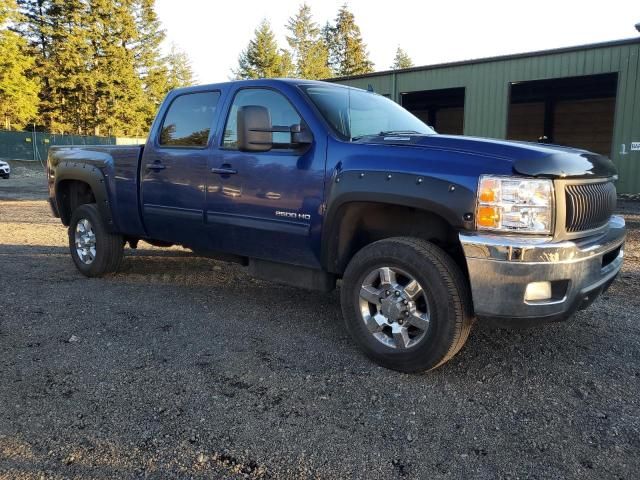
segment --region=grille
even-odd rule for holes
[[[566,199],[566,231],[571,233],[591,230],[596,229],[606,224],[613,213],[616,206],[616,188],[612,182],[606,182],[602,183],[595,183],[568,185],[565,187]]]

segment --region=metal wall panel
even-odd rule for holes
[[[333,81],[366,89],[371,84],[376,92],[387,95],[399,102],[400,94],[416,91],[457,87],[465,87],[464,135],[506,138],[509,104],[510,82],[527,81],[618,72],[618,86],[611,156],[619,169],[620,177],[617,190],[622,193],[640,193],[640,150],[631,151],[631,142],[640,142],[640,39],[631,39],[618,42],[504,57],[491,59],[415,68],[393,72],[386,72],[351,78],[341,78]]]

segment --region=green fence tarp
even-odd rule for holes
[[[0,158],[12,160],[45,161],[47,157],[49,147],[55,145],[115,145],[116,141],[115,137],[84,136],[78,135],[63,135],[40,132],[30,132],[0,131]]]

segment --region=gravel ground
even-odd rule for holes
[[[0,201],[7,200],[27,200],[46,199],[47,189],[44,171],[44,167],[38,162],[9,161],[11,168],[11,174],[10,179],[4,179],[0,178]]]
[[[163,250],[147,246],[127,254],[122,272],[107,279],[86,279],[77,272],[66,249],[65,229],[50,215],[44,197],[44,176],[18,173],[0,187],[0,479],[153,478],[544,478],[637,479],[640,475],[640,207],[630,201],[620,205],[630,227],[624,272],[606,295],[570,322],[521,331],[496,330],[477,324],[463,352],[437,371],[421,375],[404,375],[377,367],[356,351],[342,326],[337,294],[310,293],[249,278],[240,267],[193,257],[179,248]]]

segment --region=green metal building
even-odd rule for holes
[[[548,142],[585,148],[608,156],[614,160],[620,173],[618,188],[619,193],[640,193],[640,37],[623,40],[558,49],[427,66],[332,79],[337,82],[366,89],[370,86],[377,92],[396,101],[434,127],[438,132],[498,138]]]

